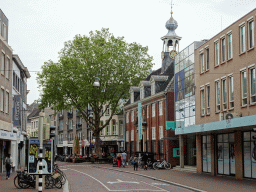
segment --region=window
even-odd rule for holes
[[[131,111],[131,122],[134,122],[134,111]]]
[[[161,100],[159,103],[159,116],[162,116],[163,114],[163,102]]]
[[[163,137],[163,126],[159,126],[159,139],[162,139]]]
[[[134,141],[134,130],[131,130],[131,141]]]
[[[129,112],[127,112],[126,115],[126,123],[129,123]]]
[[[147,140],[149,140],[149,128],[147,126]]]
[[[5,112],[8,113],[9,113],[9,92],[6,92],[5,105]]]
[[[240,28],[240,53],[246,52],[245,51],[245,46],[246,48],[245,41],[245,25],[242,25]]]
[[[106,127],[107,135],[110,135],[110,129],[108,124]]]
[[[207,99],[206,103],[207,107],[207,114],[210,114],[210,87],[208,84],[206,87],[206,95],[207,93],[206,98],[207,96],[206,100]]]
[[[152,127],[152,140],[155,140],[156,139],[155,128],[156,127]]]
[[[155,104],[156,103],[152,104],[152,117],[155,117]]]
[[[147,107],[147,118],[149,118],[149,104]]]
[[[225,54],[225,38],[222,38],[221,41],[221,62],[225,62],[226,59]]]
[[[219,43],[217,40],[215,43],[215,66],[218,66],[219,64]]]
[[[129,142],[129,131],[126,131],[126,141]]]
[[[218,81],[215,82],[216,90],[216,112],[220,111],[220,82]]]
[[[209,49],[207,47],[206,52],[206,71],[210,70],[209,69]]]
[[[132,90],[131,95],[131,103],[134,103],[134,92]]]
[[[117,120],[112,120],[113,134],[113,135],[117,135],[116,121]]]
[[[229,108],[234,108],[234,93],[233,80],[233,76],[229,76]]]
[[[204,54],[202,54],[204,53],[200,54],[200,59],[201,69],[201,73],[205,72],[204,71]]]
[[[226,79],[222,79],[222,104],[223,110],[226,110],[227,108],[227,90]]]
[[[228,59],[231,59],[233,57],[233,53],[231,52],[233,52],[232,43],[232,33],[230,34],[228,34]]]
[[[4,75],[5,69],[5,55],[2,51],[1,56],[1,68],[0,71],[1,69],[1,74]]]
[[[10,63],[10,59],[8,58],[7,57],[6,64],[5,71],[6,69],[5,74],[6,78],[9,79]]]
[[[251,68],[249,69],[250,73],[250,104],[255,103],[256,101],[256,87],[255,72],[255,68]]]
[[[249,49],[253,48],[254,46],[254,21],[252,20],[248,22],[248,37],[249,43],[248,41],[249,45]]]
[[[2,37],[6,40],[6,36],[7,32],[6,30],[6,26],[3,22],[1,32]]]
[[[201,116],[204,116],[205,114],[205,95],[204,88],[200,90],[201,94]]]
[[[5,112],[4,111],[4,89],[1,89],[0,98],[1,102],[0,106],[1,104],[0,108],[1,106],[1,111]]]
[[[247,103],[247,77],[245,69],[244,71],[241,71],[241,81],[242,95],[242,105],[246,105]]]

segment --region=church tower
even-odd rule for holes
[[[161,38],[161,39],[163,42],[163,49],[161,54],[162,62],[162,68],[161,73],[165,73],[164,72],[170,65],[174,60],[174,56],[179,52],[179,42],[181,39],[182,38],[177,35],[176,36],[175,30],[177,29],[178,25],[177,21],[173,19],[172,13],[173,15],[172,8],[171,6],[171,16],[169,20],[166,23],[165,27],[167,28],[168,32],[166,35]]]

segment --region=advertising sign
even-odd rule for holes
[[[38,174],[39,172],[38,156],[39,152],[39,148],[40,144],[38,139],[30,139],[29,142],[29,146],[28,153],[29,157],[28,161],[28,172],[31,174]],[[52,144],[53,145],[51,141],[49,141],[43,143],[43,160],[42,158],[43,165],[43,174],[50,174],[52,173],[53,157],[52,158],[53,154],[52,152],[53,148]]]
[[[21,95],[14,95],[13,102],[13,126],[16,127],[20,127],[21,125],[21,112],[22,108]]]
[[[139,135],[139,140],[142,140],[142,119],[141,106],[141,102],[139,102],[138,105],[138,121]]]

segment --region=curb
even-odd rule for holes
[[[70,186],[68,183],[68,182],[67,178],[63,188],[63,192],[69,192]]]
[[[160,181],[164,183],[170,184],[184,188],[198,192],[208,192],[203,190],[202,190],[191,187],[177,183],[161,179],[154,177],[150,177],[152,176],[145,175],[138,173],[136,173],[128,171],[119,170],[111,168],[98,166],[93,166],[93,167],[106,169],[113,170],[115,171],[128,173],[141,176],[147,178],[152,179],[158,181]]]

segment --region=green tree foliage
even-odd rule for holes
[[[100,31],[90,32],[88,36],[76,35],[72,41],[65,42],[64,47],[59,54],[59,61],[56,63],[50,60],[42,65],[42,71],[38,75],[39,88],[41,89],[40,108],[44,108],[51,105],[54,110],[60,111],[64,109],[68,110],[74,108],[79,110],[84,119],[91,128],[96,138],[96,144],[97,154],[100,154],[99,143],[99,134],[102,129],[108,125],[113,115],[118,113],[120,109],[119,105],[121,99],[125,99],[129,98],[129,90],[131,86],[137,86],[141,80],[145,78],[148,74],[153,65],[152,62],[152,57],[148,55],[148,48],[135,43],[128,43],[124,41],[124,37],[116,37],[104,28]],[[105,113],[108,107],[111,108],[108,122],[100,126],[100,119]],[[88,105],[92,107],[94,117],[90,118],[87,109]],[[100,87],[92,87],[96,77],[99,77]]]

